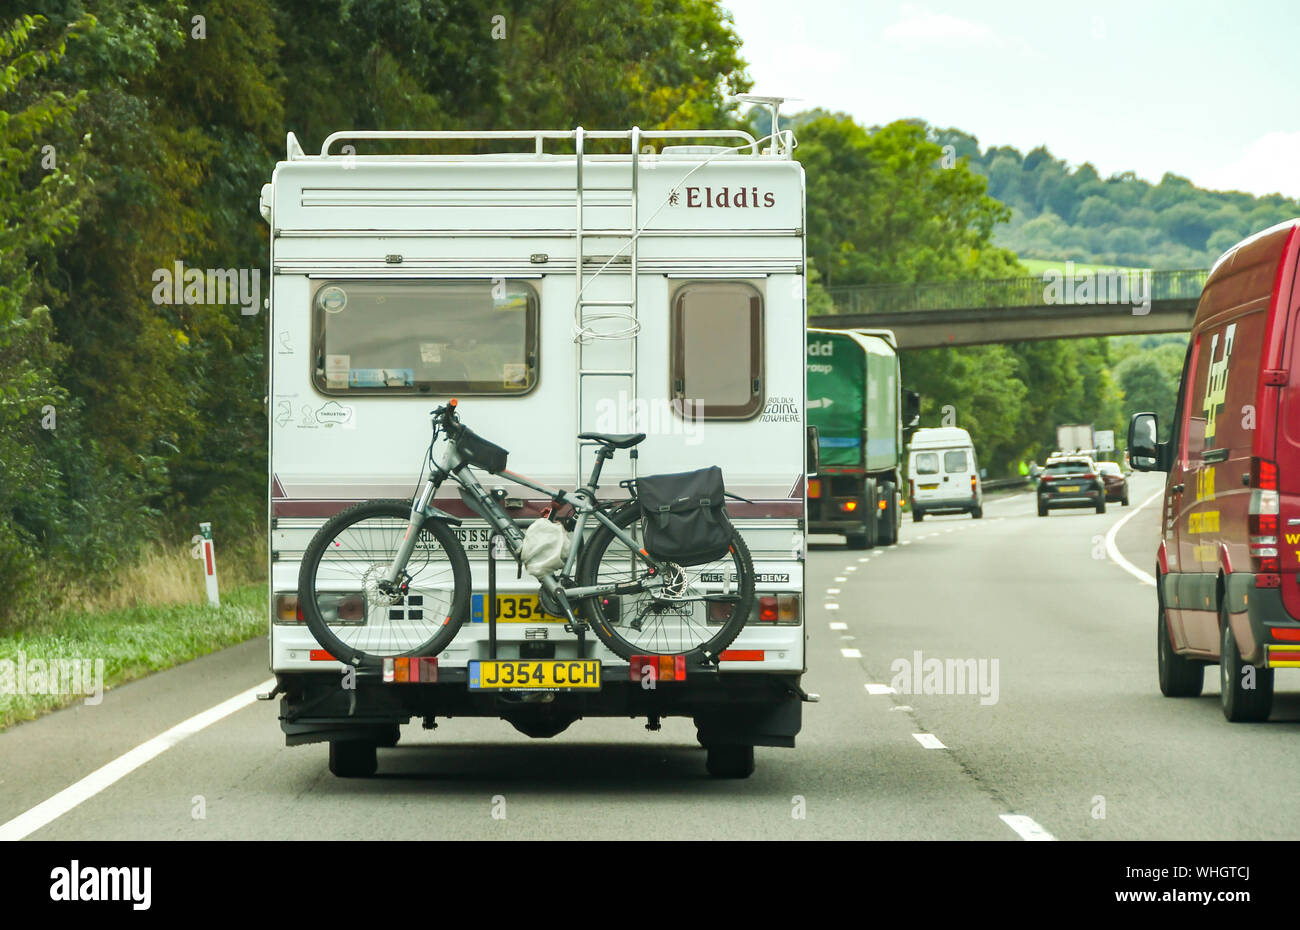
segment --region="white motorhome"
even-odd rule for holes
[[[968,431],[955,427],[917,429],[911,438],[908,469],[913,521],[920,522],[926,514],[966,512],[976,519],[982,518],[982,486],[975,450]]]
[[[645,717],[653,730],[664,715],[693,717],[713,775],[743,777],[752,771],[754,745],[791,747],[800,727],[804,652],[804,184],[789,132],[756,142],[749,134],[717,131],[336,132],[311,156],[289,134],[287,155],[262,191],[261,210],[270,225],[270,656],[288,745],[329,741],[331,769],[342,776],[373,773],[377,746],[392,746],[412,718],[501,717],[529,736],[549,738],[583,716]],[[601,499],[626,498],[619,479],[719,465],[735,499],[727,507],[752,553],[759,584],[752,618],[713,670],[636,681],[627,663],[587,636],[584,657],[602,660],[600,691],[487,693],[467,688],[469,662],[493,658],[578,658],[578,636],[539,605],[536,582],[508,560],[497,562],[495,642],[488,621],[488,527],[447,484],[435,504],[463,521],[457,531],[469,552],[474,586],[470,617],[427,674],[389,682],[345,669],[315,642],[296,607],[299,562],[307,543],[324,520],[355,501],[411,497],[430,437],[430,410],[453,396],[474,432],[510,450],[510,470],[553,487],[576,488],[590,469],[594,447],[575,438],[584,431],[649,433],[634,459],[622,453],[604,468]],[[535,519],[549,502],[502,476],[479,475],[518,520]],[[439,145],[477,154],[413,154]]]

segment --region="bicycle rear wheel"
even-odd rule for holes
[[[409,527],[410,503],[398,500],[376,500],[354,505],[327,521],[315,535],[303,555],[299,577],[299,602],[303,617],[319,644],[337,660],[360,668],[380,668],[384,658],[400,656],[435,656],[452,641],[467,614],[471,588],[470,570],[464,549],[452,531],[440,521],[426,521],[397,588],[386,590],[381,580],[397,553]]]
[[[637,655],[686,655],[688,659],[703,658],[712,661],[735,639],[749,618],[754,601],[755,575],[751,556],[739,532],[735,532],[729,553],[718,561],[692,566],[667,565],[671,576],[659,591],[586,598],[582,603],[583,616],[608,648],[624,659]],[[610,516],[614,523],[638,542],[634,551],[602,524],[585,546],[578,572],[580,586],[646,581],[649,567],[641,553],[642,508],[635,500]]]

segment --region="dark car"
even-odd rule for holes
[[[1105,485],[1096,465],[1090,458],[1081,455],[1049,459],[1040,477],[1037,489],[1037,508],[1039,517],[1045,517],[1051,509],[1077,507],[1095,507],[1097,513],[1104,513],[1107,495]]]
[[[1118,463],[1108,462],[1101,462],[1097,464],[1098,471],[1104,481],[1107,501],[1120,501],[1123,506],[1129,506],[1129,496],[1127,478]]]

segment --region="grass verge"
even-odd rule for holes
[[[25,671],[32,672],[31,661],[65,660],[62,672],[68,674],[67,660],[78,659],[78,672],[97,669],[102,660],[102,687],[106,689],[239,643],[267,631],[265,584],[251,583],[223,592],[221,607],[187,604],[124,607],[104,611],[59,613],[0,636],[0,729],[84,699],[86,690],[93,690],[95,673],[80,679],[81,693],[31,694],[38,682],[29,674],[24,689],[18,689],[17,670],[20,658]]]

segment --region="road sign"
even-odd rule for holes
[[[1095,432],[1095,447],[1098,452],[1111,452],[1115,451],[1114,430],[1099,430]]]

